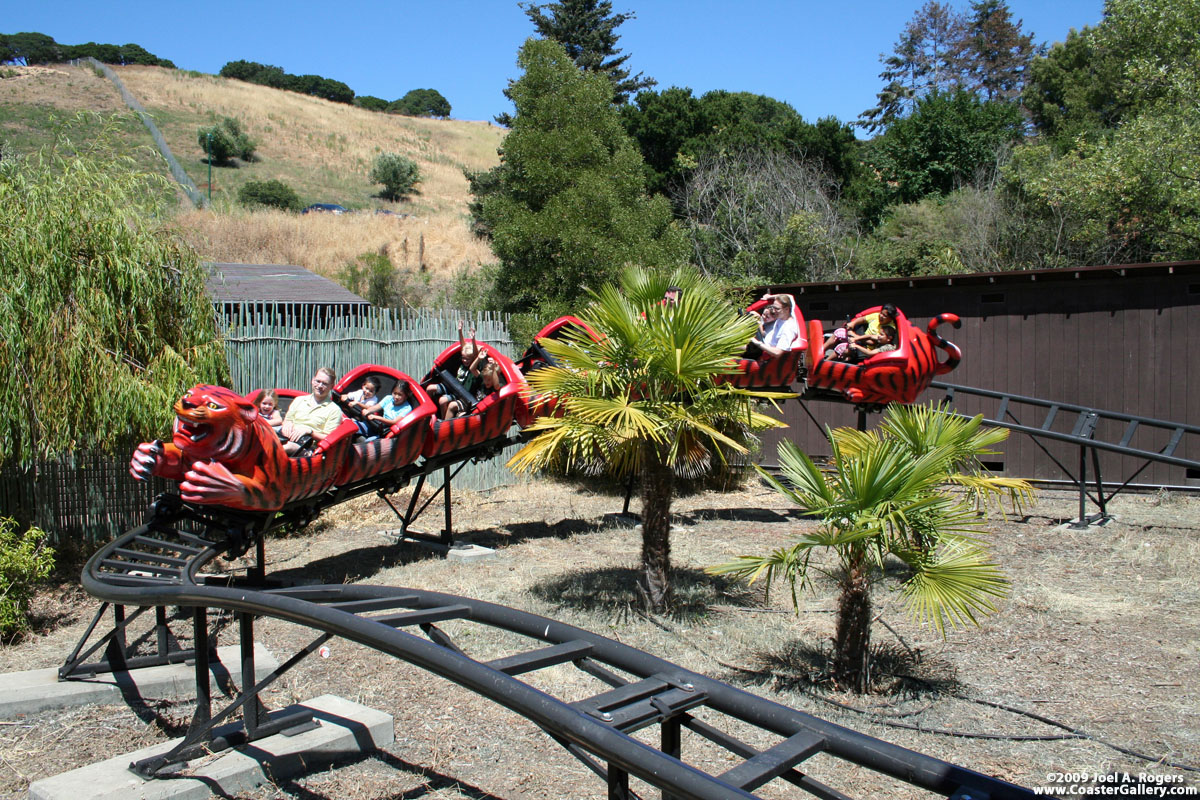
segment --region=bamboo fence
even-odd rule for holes
[[[231,374],[231,387],[240,393],[263,387],[307,389],[315,368],[328,365],[341,375],[362,362],[394,367],[417,379],[423,377],[437,355],[458,338],[457,323],[461,318],[466,332],[475,329],[478,340],[517,357],[507,332],[507,317],[496,314],[465,314],[449,309],[394,310],[370,308],[347,315],[333,315],[317,305],[269,304],[238,309],[222,322]],[[130,441],[111,454],[78,453],[26,467],[7,466],[0,470],[0,516],[13,516],[49,531],[57,544],[89,545],[106,541],[121,531],[141,523],[152,498],[172,485],[159,479],[143,484],[128,475],[128,457],[137,443]],[[504,465],[515,450],[514,446],[492,460],[466,466],[454,480],[455,489],[481,491],[516,482],[516,478]],[[440,471],[426,482],[440,486]]]

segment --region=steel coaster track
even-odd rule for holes
[[[529,719],[608,783],[609,798],[636,798],[629,788],[630,775],[658,788],[665,799],[708,800],[757,797],[754,790],[777,777],[820,799],[849,800],[849,796],[801,771],[802,763],[819,752],[957,800],[1030,798],[1030,790],[847,729],[709,678],[607,638],[558,621],[487,602],[424,590],[364,585],[334,585],[271,589],[210,584],[200,572],[208,562],[245,544],[214,533],[200,535],[179,530],[175,523],[188,518],[188,509],[176,506],[173,512],[130,531],[94,554],[81,576],[85,590],[106,603],[162,609],[171,605],[193,609],[198,706],[189,734],[172,753],[131,766],[144,777],[158,777],[192,756],[270,735],[305,720],[271,718],[259,702],[258,693],[334,635],[354,641],[452,681]],[[243,659],[242,696],[217,715],[210,715],[207,609],[232,611],[239,621]],[[253,683],[253,619],[268,616],[312,628],[318,636],[257,685]],[[438,624],[452,620],[497,628],[527,637],[528,650],[483,662],[468,655]],[[599,692],[569,703],[517,678],[558,664],[571,664],[600,682]],[[737,755],[739,763],[718,775],[681,760],[684,729]],[[722,715],[757,728],[776,742],[762,751],[720,728]],[[212,729],[242,708],[245,734],[216,738]],[[660,747],[651,746],[629,735],[654,724],[661,727]]]
[[[944,391],[949,413],[966,418],[972,416],[952,410],[957,397],[980,398],[990,409],[984,416],[984,424],[1005,428],[1030,436],[1034,442],[1079,488],[1079,518],[1071,526],[1084,529],[1091,523],[1107,519],[1107,502],[1127,486],[1152,463],[1158,462],[1200,471],[1200,461],[1176,455],[1181,444],[1188,443],[1194,454],[1200,445],[1200,426],[1105,410],[1008,393],[934,381],[930,388]],[[1105,494],[1098,454],[1100,450],[1141,459],[1143,464],[1135,470],[1112,492]],[[1041,443],[1042,438],[1079,446],[1078,470],[1074,473]],[[1098,438],[1098,430],[1103,424],[1105,431],[1120,427],[1120,439]],[[1088,491],[1088,455],[1090,450],[1094,476],[1094,494]],[[1090,496],[1100,512],[1089,517],[1086,513],[1086,503]],[[1162,444],[1141,444],[1158,438]],[[1069,431],[1063,430],[1064,422],[1071,427]],[[1022,419],[1017,416],[1018,411],[1027,418]],[[1036,417],[1043,415],[1039,426]]]

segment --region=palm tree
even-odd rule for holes
[[[642,545],[639,589],[647,606],[658,613],[670,608],[670,514],[676,473],[699,476],[719,464],[727,452],[745,453],[748,434],[783,424],[755,410],[755,400],[791,396],[738,389],[719,381],[719,376],[733,372],[735,361],[756,329],[754,319],[739,316],[713,282],[692,274],[654,275],[636,267],[623,272],[620,287],[609,285],[597,292],[581,317],[598,335],[598,341],[577,328],[558,341],[547,339],[540,342],[559,364],[529,374],[532,394],[553,397],[562,415],[540,417],[529,429],[538,434],[510,459],[510,468],[528,471],[553,467],[641,477]],[[664,291],[671,285],[682,287],[682,297],[674,304],[663,303]]]
[[[779,448],[783,482],[763,473],[776,490],[821,521],[817,529],[791,545],[762,556],[742,556],[708,571],[771,582],[779,576],[789,583],[794,608],[799,609],[798,588],[811,587],[812,572],[826,573],[838,584],[838,599],[832,671],[837,684],[860,693],[868,689],[870,670],[871,591],[889,555],[902,561],[910,572],[902,587],[910,614],[922,621],[932,621],[942,634],[949,625],[977,624],[976,614],[995,611],[992,599],[1006,595],[1008,584],[978,538],[987,519],[981,512],[1007,498],[1014,508],[1032,497],[1032,488],[1023,480],[985,476],[979,460],[1008,435],[1004,429],[981,429],[982,417],[969,420],[943,412],[943,408],[890,406],[877,432],[841,429],[830,432],[834,468],[827,478],[797,446],[786,442]],[[828,569],[812,562],[818,548],[833,551],[835,565]],[[961,487],[963,491],[947,492],[946,483]]]

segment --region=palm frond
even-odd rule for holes
[[[948,623],[955,629],[970,624],[977,625],[976,613],[990,613],[996,611],[992,599],[1006,596],[1011,583],[1000,573],[997,565],[987,560],[986,552],[980,548],[962,543],[952,543],[937,553],[936,557],[921,565],[904,585],[903,591],[910,614],[919,621],[932,621],[942,636]]]

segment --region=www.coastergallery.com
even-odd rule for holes
[[[1035,795],[1053,797],[1111,796],[1118,797],[1200,797],[1200,787],[1183,785],[1182,777],[1142,773],[1135,776],[1129,773],[1091,774],[1083,773],[1049,773],[1046,785],[1030,787]]]

